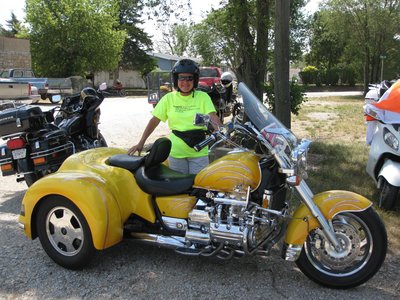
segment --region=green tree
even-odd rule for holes
[[[390,59],[392,63],[391,68],[396,69],[394,66],[395,58],[399,58],[399,42],[395,37],[399,33],[400,21],[400,0],[381,1],[367,0],[327,0],[325,4],[324,9],[330,18],[321,19],[325,31],[324,36],[336,36],[336,45],[345,44],[340,60],[342,64],[354,63],[359,62],[355,68],[363,71],[364,90],[367,91],[368,83],[379,81],[382,68],[382,55],[388,60]],[[400,67],[397,61],[397,69]],[[334,44],[334,40],[332,40],[332,45]]]
[[[12,37],[26,37],[27,33],[27,28],[23,25],[21,21],[17,19],[16,15],[12,12],[11,13],[11,19],[7,20],[6,21],[6,28],[3,28],[0,24],[0,34],[1,36]]]
[[[139,70],[143,76],[144,76],[155,68],[156,63],[146,52],[152,50],[152,43],[150,37],[138,26],[144,23],[140,17],[144,7],[142,1],[138,0],[119,0],[120,4],[119,17],[119,25],[117,26],[117,30],[126,32],[127,34],[122,51],[122,57],[119,66],[126,69]]]
[[[217,63],[224,62],[234,70],[239,80],[243,81],[255,92],[258,97],[262,98],[264,78],[268,69],[273,70],[272,56],[274,33],[274,10],[275,0],[230,0],[225,2],[222,8],[213,11],[199,24],[194,27],[193,52],[202,57],[204,62]],[[290,41],[291,53],[291,59],[299,59],[305,34],[304,25],[304,15],[300,14],[300,9],[304,4],[305,0],[291,0],[290,4],[291,22],[291,37]]]
[[[162,47],[166,53],[173,55],[182,56],[186,55],[187,56],[191,56],[191,50],[192,31],[190,26],[185,24],[174,24],[163,32],[162,39]]]
[[[108,70],[116,69],[121,58],[121,50],[127,34],[122,30],[116,30],[119,24],[118,20],[119,6],[117,2],[111,2],[107,0],[26,0],[26,20],[30,26],[30,34],[32,61],[33,68],[40,76],[62,77],[74,75],[84,75],[92,72]]]

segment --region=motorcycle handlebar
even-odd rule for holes
[[[203,141],[199,143],[193,147],[197,152],[201,151],[201,150],[212,142],[216,140],[216,138],[215,134],[211,134],[210,136]]]

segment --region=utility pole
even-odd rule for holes
[[[291,120],[289,74],[289,28],[290,6],[290,0],[275,0],[275,27],[274,72],[275,111],[276,116],[286,127],[291,128]]]
[[[384,59],[387,57],[385,55],[381,55],[380,57],[381,61],[381,83],[383,80],[383,74],[384,66],[383,68],[384,63]]]

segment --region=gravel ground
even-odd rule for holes
[[[98,254],[86,269],[79,271],[70,271],[58,266],[44,253],[38,240],[30,241],[24,235],[17,222],[21,202],[26,190],[25,183],[16,183],[14,176],[0,177],[0,299],[137,299],[325,299],[400,299],[400,258],[390,250],[386,260],[380,271],[364,285],[350,290],[334,290],[322,287],[312,282],[300,272],[294,263],[286,262],[279,258],[278,253],[266,259],[250,257],[239,260],[220,261],[215,259],[183,256],[169,250],[148,246],[127,240]],[[108,98],[102,106],[102,131],[111,146],[128,147],[137,142],[150,115],[151,108],[143,98],[134,99]],[[163,125],[149,141],[168,131]]]

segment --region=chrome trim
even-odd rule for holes
[[[142,242],[152,245],[162,246],[167,248],[174,249],[181,247],[186,247],[185,239],[184,237],[174,236],[168,237],[170,236],[163,236],[154,234],[138,233],[133,232],[129,234],[131,235],[131,237],[141,241]]]
[[[303,247],[302,245],[298,245],[286,244],[285,242],[284,246],[282,256],[286,261],[296,261],[299,257],[301,253]]]
[[[12,163],[13,159],[11,157],[9,158],[0,159],[0,165],[7,164],[8,163]]]
[[[183,231],[187,229],[187,224],[186,220],[182,219],[169,217],[164,217],[163,215],[162,220],[163,222],[168,228],[178,230],[183,230]]]
[[[194,223],[202,225],[206,224],[208,225],[211,221],[210,217],[208,212],[204,210],[193,209],[193,210],[189,212],[188,217],[190,224]]]
[[[234,200],[227,198],[215,198],[213,199],[215,203],[222,204],[237,206],[241,206],[246,207],[247,205],[247,201],[245,200]]]
[[[302,180],[300,184],[295,187],[297,191],[300,195],[304,203],[308,208],[312,214],[317,220],[322,227],[322,230],[329,242],[335,247],[336,251],[341,252],[342,248],[338,240],[332,227],[331,227],[318,207],[313,201],[313,194],[304,180]]]
[[[187,241],[191,242],[192,243],[196,243],[206,245],[210,244],[210,237],[209,233],[202,233],[201,231],[197,230],[192,230],[190,229],[186,231],[186,235],[185,236]]]
[[[73,149],[73,145],[72,145],[68,143],[49,149],[37,152],[31,154],[31,157],[32,159],[44,156],[48,156],[56,153],[59,152],[70,149],[70,148]]]
[[[212,222],[210,225],[210,237],[213,242],[218,242],[222,243],[226,245],[232,245],[241,247],[246,240],[246,236],[244,231],[242,227],[238,226],[229,226],[229,224],[220,224]]]

